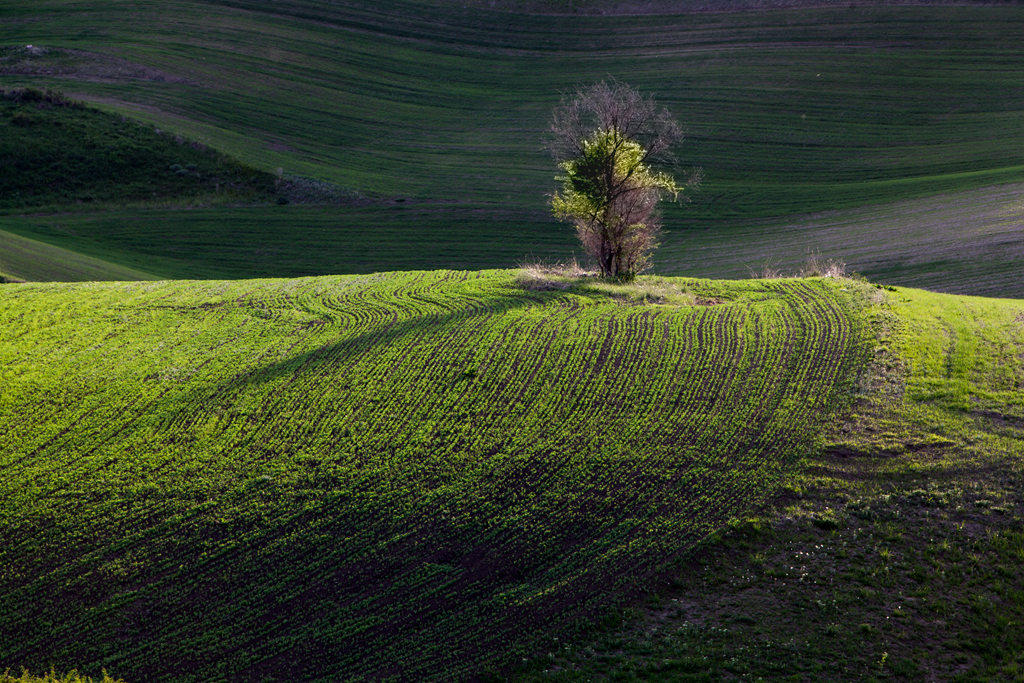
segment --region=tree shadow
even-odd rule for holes
[[[296,374],[301,370],[329,362],[336,367],[352,366],[361,358],[377,349],[391,345],[420,330],[429,323],[431,327],[442,329],[456,322],[467,322],[480,317],[501,315],[520,308],[558,304],[570,308],[580,307],[580,297],[568,291],[535,291],[523,290],[522,294],[505,294],[489,295],[479,301],[479,305],[470,305],[456,309],[445,309],[437,306],[435,311],[404,314],[398,306],[390,320],[383,317],[369,328],[354,334],[344,334],[344,328],[338,329],[344,336],[316,347],[274,362],[240,373],[217,389],[216,394],[232,394],[250,387],[276,381]]]

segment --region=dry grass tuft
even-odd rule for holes
[[[843,261],[833,258],[825,259],[818,250],[812,251],[808,250],[804,265],[799,273],[799,277],[818,277],[843,278],[847,276],[846,265]]]
[[[525,289],[536,291],[566,289],[581,278],[596,276],[596,272],[584,269],[574,256],[571,260],[547,263],[543,262],[529,262],[520,264],[516,280],[517,284]]]
[[[845,262],[838,259],[823,257],[819,251],[808,250],[804,263],[799,270],[792,274],[786,274],[774,259],[768,259],[759,270],[748,267],[751,277],[761,279],[778,279],[788,277],[814,277],[845,278],[849,276]]]
[[[760,279],[779,279],[785,276],[781,269],[773,258],[769,258],[763,265],[760,270],[756,270],[748,266],[751,278]]]

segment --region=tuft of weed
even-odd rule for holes
[[[565,290],[572,286],[582,279],[596,277],[596,271],[588,270],[582,267],[576,257],[565,260],[544,262],[537,260],[520,263],[516,276],[516,283],[522,288],[535,291],[556,290]]]

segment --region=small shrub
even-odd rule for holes
[[[278,201],[279,204],[295,203],[302,204],[337,205],[360,203],[366,201],[366,197],[358,191],[348,188],[344,188],[324,180],[284,174],[283,169],[278,168],[275,184],[276,189],[284,201]]]
[[[774,259],[770,258],[762,265],[761,270],[756,270],[748,266],[751,277],[757,279],[779,279],[785,276]]]
[[[29,103],[42,102],[45,98],[45,94],[43,91],[33,88],[25,88],[12,91],[12,99],[17,102],[22,103]]]
[[[822,513],[814,516],[811,520],[814,526],[823,530],[829,531],[837,529],[839,526],[839,522],[834,513],[830,510],[827,510]]]
[[[804,263],[801,267],[792,277],[815,277],[846,278],[851,276],[847,273],[846,265],[843,261],[836,259],[826,259],[817,251],[808,250]],[[778,279],[791,276],[786,274],[774,259],[768,259],[759,270],[748,267],[751,277],[759,279]]]
[[[41,109],[50,106],[65,107],[79,109],[84,108],[85,104],[68,99],[62,92],[48,90],[44,91],[34,88],[17,88],[10,90],[0,90],[0,98],[21,104],[34,104]]]

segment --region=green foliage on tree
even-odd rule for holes
[[[579,92],[555,110],[551,126],[553,154],[565,175],[555,177],[563,183],[562,190],[551,196],[551,208],[557,218],[573,223],[584,249],[597,263],[603,276],[629,278],[649,267],[651,253],[656,246],[660,223],[657,207],[663,197],[670,195],[675,199],[687,185],[680,185],[669,172],[656,170],[655,164],[673,164],[670,147],[682,138],[681,130],[667,111],[624,84],[603,82]],[[689,184],[697,182],[694,174]]]
[[[676,197],[681,189],[669,173],[654,171],[645,161],[648,152],[639,144],[625,137],[615,129],[597,131],[583,143],[582,156],[559,163],[566,175],[558,177],[563,183],[562,191],[553,195],[551,202],[553,212],[560,220],[576,221],[580,238],[588,252],[598,260],[603,274],[613,276],[631,276],[647,268],[648,256],[655,246],[656,228],[653,221],[656,205],[663,192]]]

